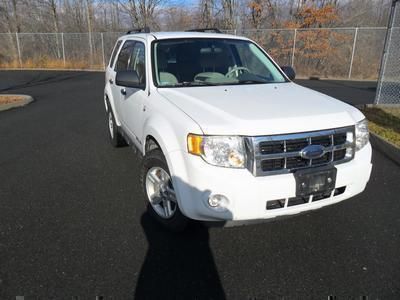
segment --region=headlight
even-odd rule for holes
[[[357,151],[361,149],[368,143],[369,139],[368,123],[366,119],[365,119],[357,123],[356,124],[355,128],[356,144],[356,151]]]
[[[245,168],[246,154],[243,138],[238,136],[205,136],[189,134],[187,139],[188,149],[189,153],[200,156],[209,164],[217,166],[235,168]]]

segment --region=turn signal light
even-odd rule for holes
[[[202,145],[203,137],[199,135],[191,134],[189,134],[187,140],[188,148],[188,152],[195,155],[200,155],[203,153],[202,149]]]

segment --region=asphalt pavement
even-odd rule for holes
[[[20,93],[32,95],[36,100],[27,107],[0,112],[0,299],[15,299],[16,295],[29,299],[95,299],[98,295],[106,299],[166,299],[170,298],[191,299],[262,299],[271,296],[294,298],[361,297],[388,299],[400,299],[400,167],[377,150],[373,154],[373,174],[365,192],[354,198],[326,208],[291,218],[250,226],[227,228],[208,228],[194,222],[184,234],[169,233],[145,215],[145,201],[139,196],[138,175],[139,159],[129,147],[113,149],[108,140],[106,122],[102,98],[104,74],[94,72],[0,71],[0,93]],[[332,81],[298,81],[300,83],[354,104],[373,102],[376,84]]]

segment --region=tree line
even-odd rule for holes
[[[37,32],[121,32],[127,29],[148,26],[155,30],[181,30],[199,27],[217,27],[221,29],[230,30],[273,28],[349,27],[364,26],[386,26],[391,0],[240,0],[119,0],[115,1],[105,0],[0,0],[0,32],[8,33]]]

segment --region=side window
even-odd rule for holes
[[[116,44],[113,50],[110,61],[109,66],[112,67],[114,63],[116,56],[117,53],[119,49],[122,42],[120,39]]]
[[[141,85],[142,84],[146,84],[146,77],[145,56],[145,46],[144,44],[140,42],[136,42],[133,48],[132,54],[130,60],[129,58],[127,70],[132,70],[136,71],[139,77]]]
[[[117,61],[115,65],[115,70],[116,72],[120,71],[124,71],[128,70],[128,66],[133,52],[134,44],[135,46],[135,41],[128,40],[123,45],[118,57]]]

